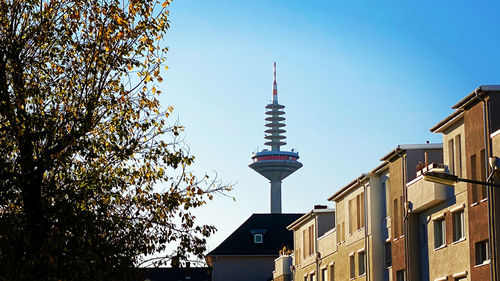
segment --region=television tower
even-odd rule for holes
[[[286,113],[282,110],[286,107],[278,103],[277,85],[276,78],[276,62],[274,62],[274,76],[272,102],[271,104],[266,105],[266,113],[269,117],[265,119],[267,121],[266,125],[265,136],[266,141],[265,144],[272,149],[264,149],[260,152],[254,153],[252,157],[253,162],[248,166],[251,168],[269,180],[270,180],[270,205],[271,213],[282,213],[281,194],[281,186],[282,180],[303,166],[302,163],[298,162],[299,157],[297,152],[291,151],[280,151],[281,146],[286,145],[284,133],[286,132],[284,123],[285,119],[283,116]]]

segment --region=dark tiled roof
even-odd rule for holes
[[[207,256],[230,255],[278,255],[279,251],[285,246],[293,250],[293,233],[285,228],[304,214],[253,214],[237,229],[218,246],[214,250],[207,254]],[[264,235],[263,243],[259,244],[254,243],[253,239],[252,230],[262,231],[267,230]]]
[[[137,276],[136,281],[143,281],[147,280],[154,281],[182,281],[186,280],[193,281],[211,281],[211,276],[210,269],[206,267],[194,267],[188,269],[184,268],[140,268]]]

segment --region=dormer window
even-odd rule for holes
[[[259,244],[263,243],[263,234],[254,234],[254,243]]]
[[[251,229],[250,232],[253,238],[254,245],[255,244],[262,244],[264,239],[264,235],[266,234],[267,230],[268,229]]]

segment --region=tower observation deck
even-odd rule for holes
[[[272,102],[266,106],[266,123],[265,138],[266,140],[265,145],[269,146],[271,150],[265,149],[260,152],[254,153],[252,157],[253,162],[248,166],[266,178],[270,181],[270,205],[271,213],[282,213],[281,194],[281,186],[282,180],[303,166],[298,160],[299,156],[297,152],[281,151],[280,147],[286,145],[284,133],[287,131],[284,129],[285,125],[284,110],[285,106],[278,103],[276,75],[276,64],[274,61],[274,78]]]

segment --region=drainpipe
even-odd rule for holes
[[[320,254],[318,250],[318,228],[319,230],[318,223],[318,215],[316,212],[315,219],[315,258],[316,268],[316,272],[315,277],[316,275],[316,281],[319,281],[320,274],[319,270],[320,262]],[[324,281],[326,280],[321,280]]]
[[[406,206],[407,199],[406,180],[407,176],[406,167],[406,154],[402,154],[402,172],[403,196],[403,202],[401,203],[403,211],[403,222],[404,242],[405,264],[405,271],[406,279],[404,280],[409,280],[411,281],[410,269],[410,265],[409,260],[410,256],[408,254],[408,224],[407,219],[408,221]]]
[[[368,281],[371,279],[370,276],[370,268],[369,261],[370,253],[369,249],[368,232],[368,227],[367,196],[367,191],[366,184],[363,184],[364,200],[363,202],[364,206],[364,236],[365,258],[365,263],[366,269],[365,267],[366,273],[366,281]],[[360,182],[359,177],[357,180],[359,186]],[[364,173],[363,176],[367,176]]]
[[[492,213],[494,209],[493,207],[494,201],[492,197],[495,195],[491,192],[493,187],[487,185],[488,211],[488,230],[490,245],[489,250],[489,256],[492,261],[490,265],[490,280],[496,280],[496,250],[495,229],[493,229],[494,223],[494,217]],[[487,116],[487,106],[486,102],[483,98],[479,97],[479,92],[477,89],[475,92],[476,99],[482,101],[483,109],[483,121],[485,153],[485,170],[486,174],[485,177],[488,178],[489,174],[489,156],[491,147],[489,144],[489,133]]]

